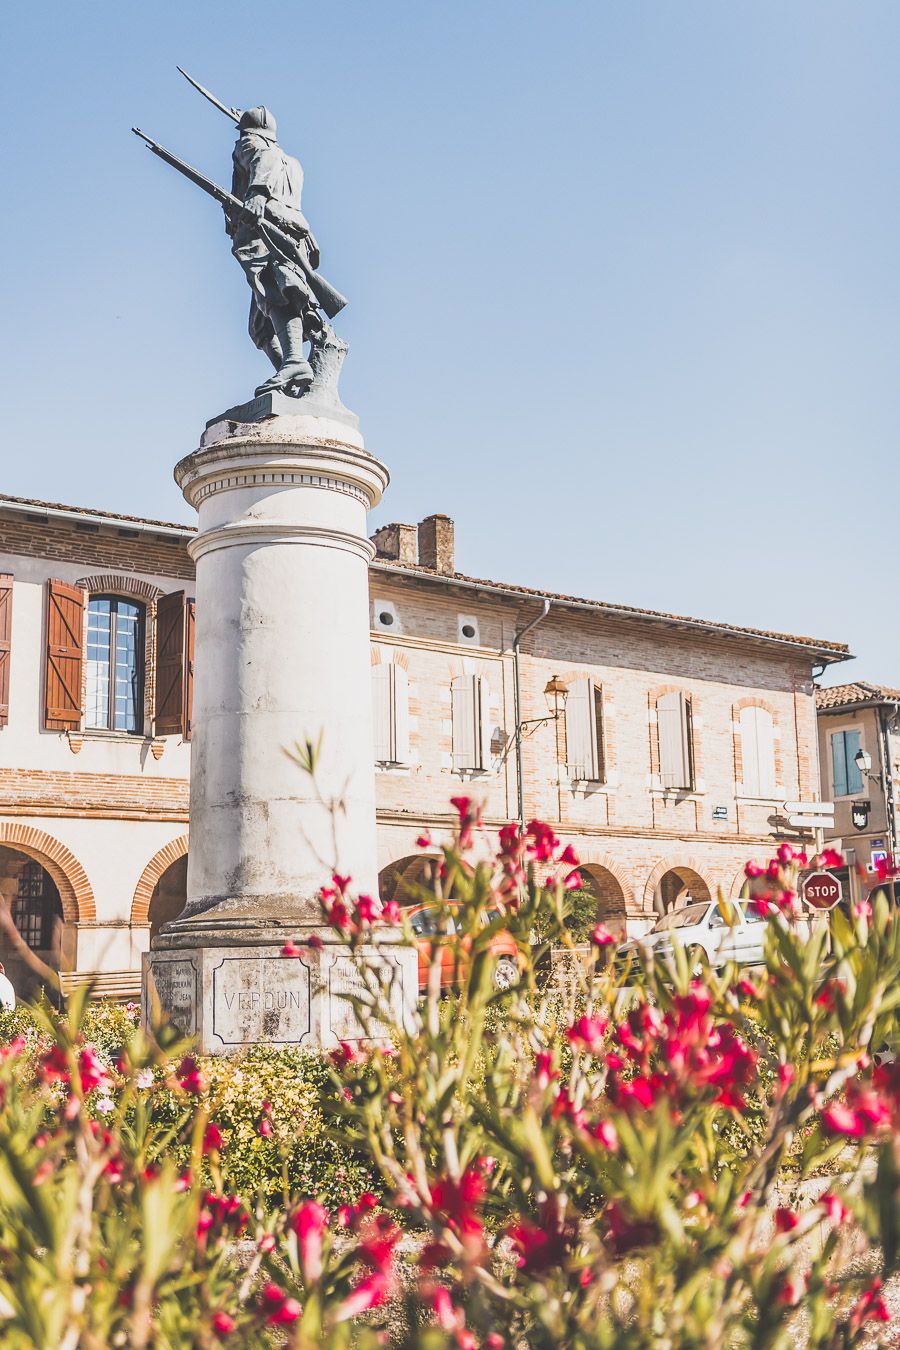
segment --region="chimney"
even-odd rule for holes
[[[410,524],[392,523],[380,527],[371,538],[371,542],[375,545],[377,558],[415,565],[417,560],[416,547],[416,527]]]
[[[452,575],[455,571],[454,544],[454,523],[447,515],[435,514],[427,517],[418,524],[418,550],[420,567],[427,568],[446,575]]]

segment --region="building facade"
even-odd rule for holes
[[[858,682],[816,690],[822,799],[835,802],[834,830],[828,832],[829,842],[838,842],[848,864],[841,875],[847,900],[855,901],[879,884],[877,865],[879,858],[898,857],[898,790],[900,786],[900,690],[863,682]]]
[[[439,841],[453,826],[449,798],[464,792],[482,802],[485,825],[495,829],[518,816],[546,818],[575,848],[599,913],[624,930],[643,932],[657,914],[688,897],[738,893],[747,857],[767,856],[776,840],[789,836],[782,803],[819,796],[814,672],[849,655],[844,645],[554,595],[472,578],[456,572],[452,521],[433,515],[417,525],[387,525],[373,537],[378,554],[370,569],[372,684],[380,878],[383,896],[399,895],[424,866],[415,841],[425,828]],[[153,931],[178,913],[185,899],[191,718],[193,599],[189,527],[7,497],[0,502],[0,886],[17,931],[0,933],[0,957],[23,992],[33,978],[17,953],[23,940],[69,983],[92,978],[102,993],[136,994],[140,959]]]

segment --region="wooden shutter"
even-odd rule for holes
[[[454,771],[479,770],[483,768],[483,727],[481,676],[456,676],[451,685],[452,705],[452,752]]]
[[[193,682],[188,680],[189,658],[193,656],[188,646],[188,638],[192,636],[193,624],[188,634],[188,617],[189,605],[182,590],[162,597],[157,602],[156,627],[155,734],[160,736],[179,734],[186,735],[188,730],[188,686]]]
[[[596,695],[600,693],[589,678],[579,678],[570,684],[565,709],[567,769],[571,779],[597,781],[600,776],[597,729]]]
[[[847,792],[851,795],[861,793],[863,789],[863,780],[860,770],[855,761],[855,757],[861,748],[861,732],[857,730],[848,730],[844,734]]]
[[[193,691],[195,623],[196,601],[191,597],[186,604],[185,669],[185,691],[184,695],[185,721],[184,738],[189,741],[192,736],[192,713]]]
[[[0,574],[0,726],[7,726],[9,711],[11,633],[13,589],[13,576],[9,574]]]
[[[82,683],[85,591],[58,580],[49,580],[48,585],[48,612],[45,678],[45,728],[53,730],[80,729],[82,715]]]
[[[657,703],[657,719],[661,785],[665,787],[686,788],[691,787],[690,720],[690,710],[685,694],[678,692],[672,692],[661,697]]]
[[[391,733],[391,674],[393,667],[389,664],[381,664],[371,667],[373,708],[374,742],[374,762],[383,764],[392,762]]]
[[[844,746],[844,732],[833,733],[831,739],[833,791],[835,797],[844,796],[848,794],[846,761]]]

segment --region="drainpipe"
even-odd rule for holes
[[[520,646],[522,639],[546,617],[551,607],[550,599],[544,599],[541,613],[513,636],[514,675],[515,748],[516,752],[518,819],[520,834],[524,833],[525,825],[525,815],[522,744],[523,740],[522,731],[520,668]]]
[[[896,865],[897,859],[897,837],[894,802],[893,782],[891,768],[890,745],[887,710],[884,705],[879,705],[877,712],[880,740],[881,780],[890,855]],[[894,716],[896,717],[899,705],[895,702],[892,706]]]

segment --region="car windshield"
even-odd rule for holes
[[[708,908],[708,902],[689,905],[681,909],[670,912],[660,918],[651,930],[654,934],[697,925],[701,922]]]
[[[410,921],[414,933],[419,937],[440,935],[446,936],[454,932],[454,921],[449,915],[442,917],[439,910],[425,909],[413,914]]]

